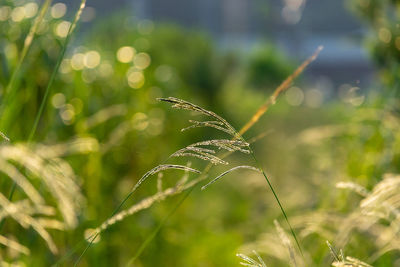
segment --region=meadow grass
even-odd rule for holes
[[[61,62],[63,59],[73,31],[77,24],[84,8],[87,0],[82,0],[79,8],[75,15],[74,19],[70,27],[69,27],[67,35],[61,47],[61,51],[57,59],[56,65],[53,70],[48,83],[43,97],[40,103],[39,109],[28,137],[27,142],[28,144],[33,140],[37,127],[42,115],[44,109],[55,78],[58,73]],[[28,52],[32,42],[37,29],[40,24],[43,20],[44,16],[46,13],[51,2],[51,0],[46,0],[43,4],[39,14],[37,18],[31,28],[25,40],[23,49],[20,58],[16,67],[11,77],[9,84],[6,89],[3,93],[4,100],[0,107],[0,115],[5,115],[1,113],[1,106],[9,104],[13,101],[13,93],[16,89],[15,84],[25,57]],[[16,183],[14,182],[11,188],[9,193],[8,200],[12,200],[16,187]],[[7,121],[7,116],[3,116],[2,121]],[[0,230],[3,225],[3,220],[0,223]]]
[[[160,200],[164,200],[168,196],[175,195],[192,188],[207,178],[212,165],[228,163],[214,155],[217,151],[202,146],[213,146],[231,153],[236,151],[251,155],[257,167],[244,165],[234,167],[224,172],[202,187],[204,189],[228,173],[238,169],[250,169],[260,172],[265,178],[284,217],[301,255],[303,254],[299,241],[290,223],[286,213],[276,192],[250,146],[242,136],[246,132],[253,126],[268,109],[271,105],[275,104],[277,97],[290,86],[294,79],[303,72],[310,63],[315,60],[322,49],[320,45],[313,55],[303,62],[274,92],[264,105],[260,107],[245,126],[239,132],[222,117],[213,112],[187,101],[172,97],[158,99],[161,101],[171,103],[173,108],[197,112],[214,120],[212,121],[196,121],[190,120],[192,125],[181,130],[183,131],[198,127],[207,127],[216,129],[231,136],[232,140],[222,139],[201,141],[190,145],[173,153],[169,158],[174,157],[193,157],[210,162],[202,172],[180,165],[170,165],[162,164],[157,166],[142,176],[132,189],[114,211],[110,218],[109,218],[98,227],[92,235],[87,238],[88,244],[75,262],[76,267],[82,258],[98,236],[110,226],[143,209],[149,208],[152,204]],[[150,197],[146,198],[130,208],[120,211],[124,204],[147,178],[154,174],[171,168],[175,168],[197,173],[202,173],[199,177],[183,184],[181,180],[173,187],[169,188]],[[132,260],[132,262],[138,257],[145,247],[156,234],[165,222],[183,201],[177,203],[177,205],[148,237]]]
[[[36,18],[30,29],[28,34],[25,39],[23,47],[21,52],[16,66],[6,87],[3,92],[2,96],[4,100],[0,104],[0,115],[2,115],[5,108],[10,105],[10,102],[12,102],[16,92],[18,83],[22,70],[23,65],[25,58],[28,53],[33,41],[39,26],[43,21],[44,17],[47,12],[52,0],[46,0],[42,5],[41,10],[40,8],[39,14]],[[4,115],[0,123],[0,129],[4,130],[2,125],[4,124],[5,120]]]
[[[57,266],[74,257],[80,249],[84,248],[75,261],[75,267],[79,264],[93,244],[99,241],[100,235],[119,222],[134,214],[170,197],[178,195],[183,195],[147,236],[128,262],[128,266],[133,265],[160,230],[195,189],[205,190],[226,175],[239,170],[250,170],[261,174],[266,181],[285,221],[288,234],[278,221],[274,221],[275,229],[286,254],[285,259],[291,266],[305,266],[309,261],[308,255],[303,255],[303,249],[299,239],[316,230],[306,223],[307,215],[301,214],[302,223],[290,220],[278,194],[254,152],[251,145],[265,134],[249,139],[243,137],[277,101],[280,96],[318,55],[323,47],[319,47],[312,56],[303,62],[271,95],[238,132],[224,117],[193,103],[173,97],[159,98],[160,101],[172,104],[172,108],[181,109],[207,117],[207,120],[189,120],[190,125],[182,129],[181,132],[203,128],[210,130],[217,130],[224,138],[203,140],[188,145],[172,153],[164,162],[145,173],[137,182],[114,210],[112,214],[94,229],[87,229],[87,234],[78,244],[61,256],[53,266]],[[78,154],[93,151],[108,152],[129,129],[129,124],[122,123],[115,128],[105,143],[101,143],[93,138],[81,138],[52,146],[34,143],[34,137],[73,32],[78,23],[86,2],[82,0],[65,38],[46,87],[26,143],[18,145],[13,143],[13,135],[6,129],[1,128],[0,136],[10,143],[4,143],[0,148],[0,170],[13,181],[8,198],[0,193],[0,230],[3,226],[6,218],[13,219],[24,228],[32,227],[45,242],[52,253],[56,254],[58,249],[48,230],[53,229],[63,230],[72,229],[80,222],[78,217],[83,198],[73,169],[63,157],[74,153]],[[365,230],[375,237],[380,249],[367,260],[373,261],[389,251],[397,249],[398,245],[394,240],[399,229],[397,221],[393,219],[398,217],[398,201],[399,177],[395,175],[386,177],[371,189],[354,182],[345,181],[337,183],[337,188],[349,190],[359,195],[362,199],[358,208],[350,213],[344,218],[332,215],[320,216],[320,221],[314,223],[326,224],[334,222],[340,226],[337,230],[338,234],[333,241],[336,246],[342,248],[348,243],[351,233],[357,230]],[[12,103],[19,84],[19,77],[23,70],[23,64],[33,40],[37,29],[52,1],[46,0],[28,33],[19,59],[4,93],[5,97],[0,107],[0,114],[8,114],[8,103]],[[83,130],[93,128],[116,116],[124,116],[127,112],[126,105],[118,104],[99,111],[87,119],[82,125]],[[333,266],[371,266],[351,256],[345,256],[342,250],[338,252],[328,241],[328,247],[333,258]],[[124,209],[127,200],[133,197],[138,189],[152,177],[156,177],[156,193],[145,197],[131,206]],[[251,159],[253,164],[247,165],[238,164],[213,177],[208,172],[215,166],[223,167],[232,163],[228,157],[236,152]],[[47,204],[42,193],[42,188],[38,190],[30,180],[31,176],[40,178],[52,194],[63,219],[57,219],[55,208]],[[30,254],[30,248],[12,239],[0,234],[0,244],[26,255]],[[242,253],[237,254],[244,266],[263,267],[267,265],[257,252],[253,249],[256,260]],[[183,174],[173,186],[164,188],[165,180],[164,174],[172,170],[182,171]],[[206,162],[206,167],[202,169],[192,168],[191,159]],[[28,199],[12,201],[16,188],[26,195]],[[173,164],[168,161],[186,159],[186,164]],[[381,219],[390,223],[382,228]],[[296,233],[294,229],[301,229],[300,234]],[[4,122],[7,125],[7,115]]]
[[[46,230],[45,227],[64,229],[63,222],[43,218],[38,220],[30,216],[35,213],[43,213],[47,215],[54,215],[55,211],[50,213],[46,212],[49,208],[44,205],[44,201],[38,191],[37,192],[22,172],[22,168],[30,170],[34,175],[43,179],[47,187],[56,198],[66,221],[66,226],[73,226],[77,224],[76,217],[76,205],[82,197],[75,183],[75,178],[72,170],[67,163],[57,158],[53,159],[44,157],[44,159],[34,153],[40,153],[40,151],[31,151],[29,146],[33,140],[37,127],[43,113],[50,92],[69,43],[74,29],[75,29],[85,6],[86,1],[82,0],[79,8],[76,13],[73,21],[61,46],[61,51],[52,72],[43,97],[41,100],[39,109],[35,117],[34,123],[30,131],[26,142],[26,146],[14,146],[11,139],[3,133],[8,131],[2,128],[7,125],[8,117],[8,110],[12,110],[13,105],[16,105],[14,98],[18,89],[19,81],[24,62],[31,46],[39,26],[43,21],[44,17],[47,12],[52,1],[46,0],[43,4],[26,37],[24,43],[19,59],[6,88],[3,92],[3,99],[0,105],[1,125],[1,136],[11,143],[7,146],[3,146],[2,171],[13,180],[7,199],[3,194],[0,194],[0,204],[6,212],[6,216],[0,216],[0,230],[2,230],[7,218],[11,217],[25,228],[29,225],[44,239],[52,252],[57,254],[57,249],[50,235]],[[17,207],[12,201],[17,186],[22,188],[35,205],[34,207],[26,206]],[[8,243],[2,243],[15,248],[15,242],[8,241]],[[16,167],[6,161],[10,159],[17,163]]]

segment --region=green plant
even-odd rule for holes
[[[56,65],[51,75],[37,113],[32,127],[27,138],[27,144],[3,144],[1,148],[3,152],[1,166],[1,171],[12,180],[8,197],[0,194],[3,215],[0,220],[0,227],[1,231],[7,218],[12,218],[24,228],[32,227],[46,242],[52,253],[57,253],[57,248],[47,229],[65,230],[71,228],[76,227],[78,211],[83,201],[83,197],[80,193],[80,189],[77,185],[75,175],[69,164],[60,158],[65,153],[73,153],[73,149],[66,148],[64,144],[59,144],[58,151],[54,150],[49,153],[50,147],[42,146],[32,152],[31,143],[40,120],[51,88],[73,31],[85,6],[85,0],[82,1],[73,21],[69,26],[65,40],[61,46],[61,52],[58,57]],[[1,127],[5,132],[9,130],[6,126],[13,120],[11,116],[18,105],[16,101],[17,90],[21,82],[21,73],[24,61],[34,38],[43,22],[46,13],[52,1],[45,1],[30,29],[28,34],[24,41],[22,50],[7,86],[2,92],[3,100],[0,105]],[[26,16],[34,17],[35,13],[36,3],[29,3],[23,6],[14,7],[12,2],[11,5],[1,7],[3,13],[11,13],[22,18],[12,18],[17,22],[21,20]],[[31,181],[33,177],[38,178],[55,200],[59,210],[46,203],[44,195],[36,189],[36,182]],[[3,245],[28,255],[30,250],[17,242],[1,235]],[[14,193],[18,185],[23,191],[22,198],[13,202]],[[58,213],[62,214],[63,220],[58,220]],[[9,138],[2,133],[2,137],[10,142]],[[22,165],[25,170],[26,174],[22,172]],[[6,184],[3,180],[2,187]],[[13,26],[18,28],[18,25],[10,25]],[[74,147],[78,150],[82,149]]]
[[[386,0],[354,0],[347,3],[350,7],[362,20],[367,25],[370,32],[366,39],[366,44],[371,56],[375,62],[380,72],[381,80],[389,91],[388,96],[392,95],[399,96],[399,87],[398,83],[399,77],[400,47],[400,42],[398,22],[400,17],[400,5],[398,1]]]
[[[229,163],[223,159],[227,156],[236,151],[251,155],[257,167],[242,165],[234,167],[224,172],[202,187],[203,190],[218,179],[232,171],[239,169],[248,169],[260,172],[266,180],[278,204],[288,226],[301,254],[302,252],[300,245],[295,233],[290,224],[285,211],[275,191],[266,174],[263,170],[254,153],[247,142],[243,139],[242,134],[251,128],[268,109],[270,105],[274,105],[277,98],[305,68],[309,64],[316,58],[322,47],[319,47],[315,53],[295,70],[274,92],[265,104],[261,106],[250,120],[240,131],[236,131],[225,119],[211,111],[186,101],[172,97],[166,98],[160,98],[161,101],[172,103],[173,108],[181,109],[196,112],[213,120],[205,121],[190,120],[191,126],[181,129],[185,131],[192,128],[203,127],[209,127],[230,135],[231,139],[216,139],[197,142],[175,152],[168,159],[176,157],[193,157],[205,161],[209,163],[202,172],[184,165],[164,164],[159,165],[144,174],[134,186],[108,219],[95,229],[91,230],[91,234],[86,238],[89,243],[84,250],[75,263],[77,265],[86,252],[101,233],[116,223],[141,210],[150,207],[155,201],[164,199],[168,196],[178,194],[197,185],[208,177],[208,173],[212,165],[226,165]],[[176,183],[175,186],[163,191],[162,186],[163,175],[159,175],[157,182],[157,194],[147,198],[127,209],[120,211],[125,203],[135,192],[143,182],[153,175],[169,169],[177,169],[184,170],[188,172],[201,173],[199,177],[191,181],[185,176]],[[226,150],[227,154],[220,156],[216,155],[217,151],[222,149]],[[214,147],[215,149],[205,148],[207,147]],[[190,165],[190,161],[185,164]],[[154,237],[153,233],[150,238]]]
[[[206,37],[171,26],[161,27],[152,23],[119,15],[105,20],[80,36],[73,47],[66,49],[71,33],[70,23],[61,17],[50,17],[46,11],[55,8],[46,0],[35,20],[31,17],[20,20],[4,19],[3,7],[0,7],[0,21],[4,38],[0,40],[2,61],[0,79],[5,119],[1,120],[0,169],[2,176],[0,200],[0,219],[3,225],[0,237],[0,264],[29,265],[39,266],[50,262],[56,265],[87,264],[98,266],[120,265],[183,266],[195,264],[207,266],[229,266],[238,263],[232,251],[243,244],[238,254],[244,266],[266,266],[261,254],[269,265],[300,265],[369,266],[364,262],[344,255],[343,251],[378,266],[396,265],[398,256],[398,175],[385,176],[387,172],[399,173],[399,126],[396,102],[389,106],[384,98],[357,107],[330,102],[318,110],[301,106],[293,113],[283,101],[268,113],[269,131],[253,138],[249,131],[315,57],[317,53],[304,63],[278,87],[248,121],[247,116],[263,101],[264,90],[232,90],[241,87],[272,87],[288,74],[288,65],[269,48],[251,55],[247,69],[236,57],[221,56]],[[378,59],[385,73],[390,69],[392,83],[396,81],[395,67],[396,55],[392,48],[396,33],[393,29],[390,45],[386,43]],[[161,109],[155,98],[208,119],[191,118],[189,125],[183,125],[187,114]],[[216,183],[222,177],[238,170],[247,171],[245,176]],[[22,1],[8,1],[4,11],[33,5]],[[274,194],[267,194],[265,183],[259,176],[261,169],[270,170],[269,176],[262,172]],[[163,160],[171,147],[183,147]],[[279,215],[287,225],[271,224]],[[228,121],[245,125],[239,132]],[[178,126],[184,127],[185,135],[173,133]],[[253,150],[264,157],[260,164],[254,156]],[[326,245],[324,240],[330,240],[340,251]],[[298,235],[304,255],[296,247]],[[265,70],[272,73],[271,79],[264,79]],[[199,106],[179,98],[195,99]],[[397,6],[387,1],[375,5]],[[272,209],[275,200],[282,210]],[[327,116],[330,124],[319,125]],[[378,20],[378,34],[384,25]],[[281,204],[275,191],[286,201]],[[254,249],[256,258],[247,257]],[[122,27],[125,35],[115,30]],[[99,218],[107,218],[99,225]],[[206,194],[196,189],[207,189]],[[135,219],[126,219],[135,213]]]

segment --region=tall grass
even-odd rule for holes
[[[304,242],[308,242],[311,249],[305,250],[305,266],[317,265],[350,266],[396,266],[396,261],[400,247],[397,241],[399,236],[399,178],[396,161],[398,157],[396,136],[400,125],[398,116],[393,111],[391,105],[386,105],[382,108],[370,108],[369,106],[358,108],[352,113],[350,123],[335,125],[328,125],[310,128],[291,138],[297,149],[309,149],[317,152],[316,162],[324,161],[322,171],[316,168],[315,174],[318,184],[318,190],[326,192],[317,203],[329,200],[325,205],[309,210],[305,210],[298,215],[291,218],[293,225]],[[282,262],[288,262],[288,254],[284,252],[284,242],[277,242],[278,238],[272,230],[260,233],[258,237],[241,248],[242,253],[249,253],[253,250],[259,251]],[[371,134],[367,140],[359,138],[368,131],[375,133],[374,129],[379,129],[379,133],[383,135],[385,141],[383,149],[370,140],[375,140],[376,136]],[[325,240],[329,240],[329,245],[323,254],[319,255],[315,247],[321,247]],[[353,173],[348,174],[349,168],[362,169],[361,175],[354,174],[354,170],[350,169]],[[368,174],[365,169],[374,171]],[[325,181],[329,181],[328,186],[324,185]],[[356,155],[355,161],[350,158]],[[336,169],[331,171],[331,165]]]
[[[43,97],[41,101],[37,115],[36,115],[34,123],[28,137],[28,143],[32,140],[36,131],[39,121],[40,120],[50,92],[56,76],[59,70],[61,63],[63,59],[68,45],[71,39],[72,34],[77,25],[80,18],[83,10],[86,4],[86,0],[81,0],[80,5],[76,13],[73,21],[71,25],[68,30],[67,36],[65,38],[64,42],[61,47],[61,51],[59,55],[55,66],[51,75]]]
[[[43,97],[40,103],[39,109],[37,113],[35,118],[34,123],[30,131],[28,136],[27,143],[30,143],[33,139],[35,133],[40,120],[55,78],[59,70],[60,64],[64,57],[66,50],[71,38],[72,33],[78,22],[87,0],[82,0],[79,8],[75,15],[74,19],[70,27],[69,27],[67,35],[61,47],[61,51],[57,59],[56,65],[53,70],[48,83]],[[30,31],[28,35],[25,40],[24,45],[20,58],[11,78],[8,87],[12,91],[8,93],[8,94],[0,107],[0,115],[1,113],[1,106],[8,104],[12,106],[11,102],[13,101],[14,91],[16,80],[18,76],[23,62],[31,44],[34,36],[39,25],[42,21],[45,14],[51,2],[52,1],[46,0],[43,4],[40,12],[37,18],[32,26]],[[12,185],[8,198],[8,200],[12,200],[16,187],[15,181]],[[2,121],[7,121],[7,116],[3,116]],[[0,223],[0,230],[3,225],[3,220]],[[3,95],[7,93],[7,90],[6,90]]]
[[[349,210],[346,215],[329,212],[310,212],[289,218],[282,200],[263,168],[253,150],[252,145],[259,137],[248,139],[243,137],[277,101],[280,96],[318,55],[323,47],[319,47],[313,55],[302,63],[271,95],[240,130],[236,130],[226,119],[215,113],[190,102],[172,97],[158,99],[177,109],[185,110],[203,116],[204,120],[189,120],[189,125],[181,131],[195,131],[201,128],[219,133],[220,138],[200,140],[178,149],[159,165],[151,169],[142,176],[109,216],[94,229],[87,229],[84,239],[71,250],[64,254],[55,265],[59,265],[71,258],[84,246],[83,250],[75,261],[75,267],[79,264],[94,243],[98,242],[101,234],[122,221],[133,215],[173,196],[182,196],[147,236],[127,264],[134,265],[136,261],[162,228],[195,189],[205,190],[224,177],[235,171],[252,171],[264,177],[286,223],[283,228],[278,221],[274,221],[274,235],[262,233],[252,244],[245,244],[246,252],[237,254],[244,266],[263,267],[267,265],[258,252],[274,257],[293,266],[308,266],[313,264],[309,251],[304,250],[304,239],[313,234],[320,234],[330,241],[325,249],[330,251],[332,258],[328,261],[334,266],[371,266],[366,263],[353,257],[345,256],[345,248],[351,241],[352,233],[362,232],[374,238],[374,244],[378,249],[365,261],[374,263],[384,254],[400,249],[400,245],[397,241],[399,229],[399,203],[398,191],[400,187],[399,176],[395,174],[387,175],[375,185],[366,186],[352,181],[344,181],[336,184],[337,188],[350,191],[360,198],[360,202],[354,210]],[[51,234],[52,229],[63,230],[74,229],[80,222],[78,217],[85,202],[74,169],[66,158],[72,154],[82,154],[94,152],[104,155],[121,142],[122,137],[133,128],[131,121],[125,121],[110,131],[111,133],[105,141],[101,142],[94,138],[77,138],[54,145],[46,145],[33,142],[36,131],[40,122],[62,61],[74,30],[86,3],[82,1],[65,38],[48,82],[32,127],[25,144],[15,144],[9,130],[1,128],[0,137],[7,141],[0,146],[0,171],[13,183],[8,198],[0,193],[0,229],[6,219],[13,220],[24,229],[32,228],[47,246],[49,251],[54,254],[58,253],[57,245]],[[14,97],[17,90],[25,59],[36,33],[37,28],[49,7],[51,1],[46,0],[41,8],[38,16],[29,31],[19,58],[8,85],[4,92],[5,97],[0,107],[0,115],[3,107],[7,113],[13,111],[5,104],[14,102]],[[128,112],[127,105],[117,104],[104,109],[85,119],[79,127],[85,130],[90,130],[118,116],[125,116]],[[310,129],[301,133],[297,141],[304,142],[314,142],[354,128],[344,126],[335,126],[316,129]],[[133,198],[141,187],[151,179],[156,179],[156,193],[147,196],[129,207],[125,207],[129,199]],[[29,256],[32,249],[22,242],[5,235],[0,235],[0,243],[14,251]],[[230,157],[234,153],[249,158],[250,165],[234,164]],[[183,173],[171,187],[167,173]],[[216,166],[225,169],[218,174],[211,177],[209,172]],[[195,168],[191,161],[205,162],[206,168]],[[23,199],[12,200],[15,189],[19,190]],[[42,185],[39,189],[33,179],[39,179]],[[397,121],[391,117],[389,122],[398,125]],[[47,195],[55,200],[53,204],[48,201]],[[250,251],[256,255],[250,257]]]
[[[0,205],[2,209],[0,212],[0,219],[4,222],[6,218],[12,219],[24,228],[32,227],[46,242],[51,252],[57,253],[57,247],[47,229],[69,230],[76,227],[78,223],[78,217],[81,207],[84,202],[84,198],[80,191],[75,173],[70,165],[62,158],[68,155],[84,153],[96,150],[96,146],[90,145],[91,140],[79,139],[59,145],[56,151],[53,146],[41,145],[34,146],[23,144],[15,145],[9,144],[0,146],[0,171],[12,180],[23,192],[28,198],[12,201],[0,193]],[[49,192],[56,201],[56,207],[53,207],[44,196],[45,192]],[[44,186],[39,190],[36,188],[35,184],[31,177],[41,180]],[[17,168],[23,165],[26,173],[22,172]],[[62,214],[63,220],[58,219],[58,213]],[[30,249],[26,248],[24,253],[29,254]],[[4,239],[7,237],[0,235]]]
[[[14,99],[20,77],[22,71],[22,67],[26,56],[28,53],[33,41],[39,26],[43,21],[44,17],[47,12],[52,0],[46,0],[42,5],[38,15],[35,20],[30,29],[28,34],[25,39],[24,44],[17,63],[12,74],[7,86],[4,90],[2,96],[4,100],[0,104],[0,114],[2,117],[0,124],[1,125],[0,129],[4,130],[3,126],[6,120],[3,115],[3,112],[6,107],[11,105],[11,103]]]
[[[8,196],[0,195],[0,204],[3,209],[3,213],[0,217],[0,230],[2,229],[7,218],[12,218],[24,228],[32,227],[46,242],[51,252],[57,253],[57,248],[46,228],[52,228],[63,230],[77,226],[77,212],[80,208],[83,198],[77,185],[75,175],[69,164],[59,157],[69,149],[62,145],[58,149],[59,154],[43,153],[43,151],[48,151],[45,146],[32,150],[31,144],[56,76],[75,27],[85,6],[86,1],[82,0],[79,8],[69,29],[68,33],[61,46],[61,51],[52,72],[33,125],[29,133],[26,144],[22,145],[7,144],[0,147],[2,158],[0,163],[2,172],[12,179],[12,184]],[[8,125],[9,116],[12,112],[15,100],[15,96],[19,85],[24,62],[31,46],[37,31],[44,18],[52,1],[46,0],[43,4],[25,39],[23,47],[16,65],[7,86],[3,92],[3,99],[0,105],[1,125],[1,136],[8,141],[11,140],[2,132],[8,132],[8,129],[3,129],[4,125]],[[28,176],[35,176],[42,179],[47,188],[57,200],[59,208],[64,217],[64,222],[46,217],[33,218],[33,215],[55,216],[57,211],[46,204],[41,194],[28,179]],[[29,255],[29,249],[1,235],[2,244],[18,250]],[[12,202],[13,197],[18,185],[29,198],[26,200]],[[29,174],[22,173],[22,169],[29,170]],[[8,162],[13,161],[15,165]]]
[[[285,210],[275,190],[252,150],[250,144],[241,136],[251,128],[268,109],[270,105],[275,104],[277,98],[282,92],[288,88],[296,77],[301,74],[310,63],[315,60],[322,48],[318,47],[314,54],[300,65],[274,92],[265,104],[260,107],[246,125],[239,132],[235,128],[222,117],[213,112],[187,101],[172,97],[158,99],[161,101],[169,103],[176,109],[181,109],[198,113],[206,117],[211,119],[211,121],[198,121],[190,120],[191,126],[182,129],[182,132],[192,128],[203,127],[212,128],[229,135],[231,139],[218,139],[201,141],[187,146],[173,153],[169,158],[180,157],[192,157],[209,162],[206,168],[201,172],[197,170],[181,165],[162,164],[155,167],[142,176],[125,198],[118,206],[110,217],[98,227],[94,231],[87,239],[89,243],[75,262],[76,267],[87,251],[99,235],[113,225],[129,216],[134,214],[139,211],[148,208],[156,202],[164,199],[169,196],[179,194],[186,190],[191,189],[208,178],[208,173],[213,165],[225,165],[230,164],[224,158],[234,152],[249,154],[253,159],[256,167],[244,165],[234,167],[224,172],[202,187],[204,189],[228,173],[238,169],[248,169],[260,172],[266,180],[282,213],[299,250],[302,256],[302,250],[297,237],[290,223]],[[154,195],[146,198],[130,208],[120,211],[126,201],[130,198],[143,182],[147,180],[150,176],[169,169],[180,169],[188,172],[201,173],[200,176],[190,181],[185,177],[179,180],[175,186],[162,191],[161,186],[157,182],[158,192]],[[160,223],[155,232],[150,235],[132,260],[133,261],[138,257],[144,248],[155,235],[170,215]],[[228,152],[220,156],[216,155],[219,150],[224,150]],[[176,204],[179,206],[183,201]],[[175,207],[170,214],[177,208]]]

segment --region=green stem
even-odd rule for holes
[[[89,241],[89,242],[74,264],[74,267],[77,266],[80,261],[88,250],[92,245],[94,241],[101,232],[100,230],[93,235],[93,237],[89,237],[88,239],[84,239]],[[117,207],[113,212],[110,217],[113,217],[122,207],[125,203],[130,197],[134,192],[133,190],[129,192],[123,200]]]
[[[197,185],[197,184],[188,190],[187,190],[185,194],[179,201],[170,211],[167,215],[167,216],[162,219],[158,225],[153,231],[146,239],[139,248],[133,258],[128,262],[127,266],[131,266],[134,262],[141,254],[147,246],[154,238],[160,230],[165,224],[168,220],[176,211],[183,203]]]
[[[74,265],[74,267],[77,266],[80,261],[88,250],[92,245],[94,241],[97,237],[102,231],[102,230],[97,231],[92,238],[91,236],[88,238],[84,240],[90,241],[89,242],[85,248],[76,261]],[[132,196],[135,191],[136,190],[131,190],[120,203],[114,210],[113,212],[109,218],[113,217],[117,212],[119,212],[122,207],[128,199]],[[164,164],[166,161],[168,160],[164,160]]]
[[[61,52],[57,60],[56,65],[52,73],[44,95],[42,99],[38,113],[36,115],[34,123],[29,134],[27,142],[28,144],[32,141],[38,125],[38,123],[42,115],[49,94],[55,78],[58,72],[60,65],[65,54],[66,49],[71,37],[72,33],[78,22],[83,9],[86,3],[86,0],[82,0],[79,8],[76,14],[73,22],[70,27],[64,43],[63,43]],[[14,180],[8,198],[9,201],[11,201],[13,197],[14,193],[16,189],[16,184]],[[0,223],[0,231],[4,224],[5,220],[4,218]],[[27,49],[24,55],[26,55]]]
[[[52,1],[53,0],[46,0],[43,4],[38,15],[29,31],[28,35],[25,39],[23,48],[21,52],[20,57],[14,70],[12,74],[9,82],[3,93],[3,98],[6,100],[1,103],[0,109],[0,115],[8,102],[9,103],[13,96],[15,95],[16,87],[14,86],[16,81],[19,76],[21,68],[25,58],[28,53],[34,38],[37,30],[45,15]]]
[[[86,0],[82,0],[79,8],[76,14],[73,22],[70,27],[61,51],[56,63],[56,65],[52,73],[48,84],[46,88],[45,93],[42,100],[32,128],[28,138],[28,142],[32,141],[34,135],[36,131],[38,124],[43,112],[46,102],[47,104],[47,99],[56,76],[59,70],[59,68],[64,57],[66,50],[67,47],[72,35],[72,33],[78,22],[81,15],[82,11],[85,6],[86,2]]]
[[[269,187],[272,192],[277,203],[283,215],[288,226],[301,254],[304,259],[304,257],[303,252],[299,242],[295,233],[290,223],[287,215],[284,208],[283,207],[269,179],[262,167],[260,163],[256,157],[252,149],[249,150],[251,150],[251,154],[258,168],[259,168],[268,184]]]

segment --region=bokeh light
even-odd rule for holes
[[[119,61],[123,63],[127,63],[132,62],[133,59],[136,52],[136,51],[133,47],[129,46],[125,46],[120,48],[119,48],[116,55],[118,60]]]
[[[0,7],[0,21],[6,21],[9,17],[11,13],[11,8],[8,6],[4,6]]]
[[[38,9],[38,7],[37,3],[33,2],[31,2],[24,5],[26,6],[24,6],[25,12],[25,16],[26,18],[30,18],[34,17],[37,13]]]
[[[85,65],[84,66],[85,55],[82,53],[77,53],[73,55],[71,59],[71,67],[75,70],[81,70],[83,69]]]
[[[55,34],[60,37],[63,38],[65,38],[68,34],[69,28],[70,30],[71,23],[67,21],[62,21],[56,25],[55,30]]]
[[[18,22],[22,21],[25,17],[25,8],[23,7],[17,7],[13,9],[11,13],[11,18],[14,22]]]
[[[304,99],[304,94],[302,90],[298,87],[292,87],[288,89],[285,94],[286,100],[290,105],[294,106],[298,106],[302,104]]]
[[[305,93],[305,104],[310,107],[313,108],[317,108],[321,106],[323,104],[324,96],[321,90],[320,90],[316,88],[310,88],[312,89],[308,89]]]
[[[89,68],[93,68],[97,67],[100,63],[101,58],[99,53],[96,51],[93,50],[86,53],[84,59],[84,63],[85,67]]]
[[[145,113],[139,112],[135,114],[134,115],[132,118],[132,122],[134,129],[139,130],[137,131],[142,131],[146,129],[147,128],[149,124],[148,117]]]
[[[63,61],[61,62],[59,71],[64,74],[69,73],[71,70],[71,60],[69,59],[63,59]]]
[[[71,125],[73,123],[75,116],[74,106],[70,104],[65,104],[60,110],[60,116],[65,124],[67,125]]]
[[[61,93],[57,93],[55,94],[54,94],[51,100],[51,102],[53,106],[54,107],[58,109],[64,106],[66,101],[65,95]]]
[[[88,22],[93,20],[96,16],[96,12],[95,8],[88,6],[86,6],[82,13],[81,18],[82,21],[84,22]]]
[[[350,0],[346,5],[333,1],[284,0],[278,1],[211,1],[193,0],[177,6],[172,2],[138,0],[132,1],[88,1],[78,21],[70,42],[65,42],[80,3],[61,0],[52,2],[35,32],[31,32],[46,0],[7,0],[0,8],[0,26],[3,34],[0,49],[0,93],[2,98],[10,92],[10,101],[4,104],[5,123],[0,133],[0,155],[7,157],[5,150],[24,147],[33,152],[30,161],[43,157],[44,170],[32,170],[22,164],[21,172],[45,200],[36,206],[19,185],[13,203],[29,203],[35,209],[49,208],[46,212],[27,214],[49,231],[60,254],[52,255],[35,230],[10,232],[7,236],[29,249],[29,256],[8,252],[5,243],[1,259],[11,266],[54,261],[84,236],[88,238],[103,221],[147,171],[166,158],[169,164],[185,164],[201,171],[206,161],[223,155],[223,151],[245,143],[235,141],[233,147],[213,146],[220,140],[231,139],[235,134],[224,128],[225,122],[189,105],[174,105],[194,112],[172,110],[158,99],[171,96],[184,99],[219,114],[238,129],[264,111],[257,108],[267,103],[267,114],[258,118],[257,125],[243,135],[248,142],[255,140],[254,151],[278,187],[277,193],[283,197],[297,232],[304,239],[309,232],[313,242],[301,242],[307,254],[305,266],[316,266],[330,257],[325,240],[337,240],[335,231],[341,231],[339,220],[366,216],[360,213],[359,196],[352,193],[338,194],[334,185],[343,178],[356,181],[369,190],[366,194],[374,194],[374,184],[388,171],[398,172],[398,99],[397,92],[400,43],[398,16],[400,5],[395,1]],[[276,252],[285,248],[271,232],[275,230],[272,221],[285,222],[278,208],[267,212],[274,197],[266,193],[265,179],[256,173],[222,179],[201,194],[193,194],[169,221],[165,233],[153,237],[154,245],[134,263],[145,266],[161,266],[167,262],[172,266],[234,266],[240,263],[232,260],[235,251],[257,246],[267,237],[268,246],[257,248],[269,266],[282,266],[289,258]],[[112,253],[106,253],[110,242],[101,243],[100,247],[88,250],[82,258],[82,265],[125,265],[133,256],[130,249],[123,248],[130,239],[134,250],[146,238],[146,234],[169,210],[169,203],[132,215],[133,205],[152,205],[148,200],[163,199],[162,190],[177,196],[198,181],[195,175],[164,172],[150,177],[122,209],[130,209],[126,223],[118,223],[102,238],[112,241]],[[75,228],[67,228],[62,211],[61,196],[48,191],[47,184],[37,180],[54,168],[60,177],[52,175],[48,180],[58,182],[66,174],[80,178],[69,186],[81,192],[88,202],[78,202]],[[343,251],[346,255],[367,257],[378,242],[363,247],[359,240],[370,240],[374,234],[365,227],[353,238],[349,235],[337,248],[359,248]],[[50,85],[51,92],[30,147],[24,144],[38,113],[46,88]],[[317,225],[310,230],[304,214],[311,214],[313,224],[322,211],[328,213],[328,227]],[[223,159],[232,163],[255,165],[248,154],[233,153]],[[311,64],[289,76],[320,44],[326,47]],[[188,157],[167,157],[175,151],[208,139],[203,147],[188,147]],[[18,221],[9,220],[4,231],[19,229]],[[18,165],[14,159],[0,160],[0,170],[6,178],[2,164]],[[395,252],[390,251],[381,262],[389,264]],[[14,181],[3,182],[4,192],[8,192]],[[338,7],[348,6],[355,16],[351,16]],[[226,168],[222,165],[210,171],[211,176]],[[284,90],[273,91],[288,77]],[[64,264],[71,265],[78,257],[70,256]],[[96,149],[89,150],[84,142],[96,144]],[[12,140],[7,143],[2,131]],[[58,227],[57,233],[51,229],[52,224]],[[79,150],[87,150],[84,155],[77,154]],[[282,233],[291,228],[282,227]],[[193,157],[192,151],[201,157]],[[210,216],[214,218],[202,224]],[[150,257],[153,251],[158,257]]]
[[[136,68],[142,70],[146,68],[150,65],[151,61],[150,56],[146,53],[139,53],[134,57],[133,61]]]
[[[145,80],[145,78],[142,72],[133,70],[127,73],[127,77],[128,85],[132,88],[137,89],[141,88],[144,84]]]
[[[55,3],[51,8],[50,12],[52,17],[56,19],[61,18],[66,14],[67,10],[67,6],[63,3]]]

